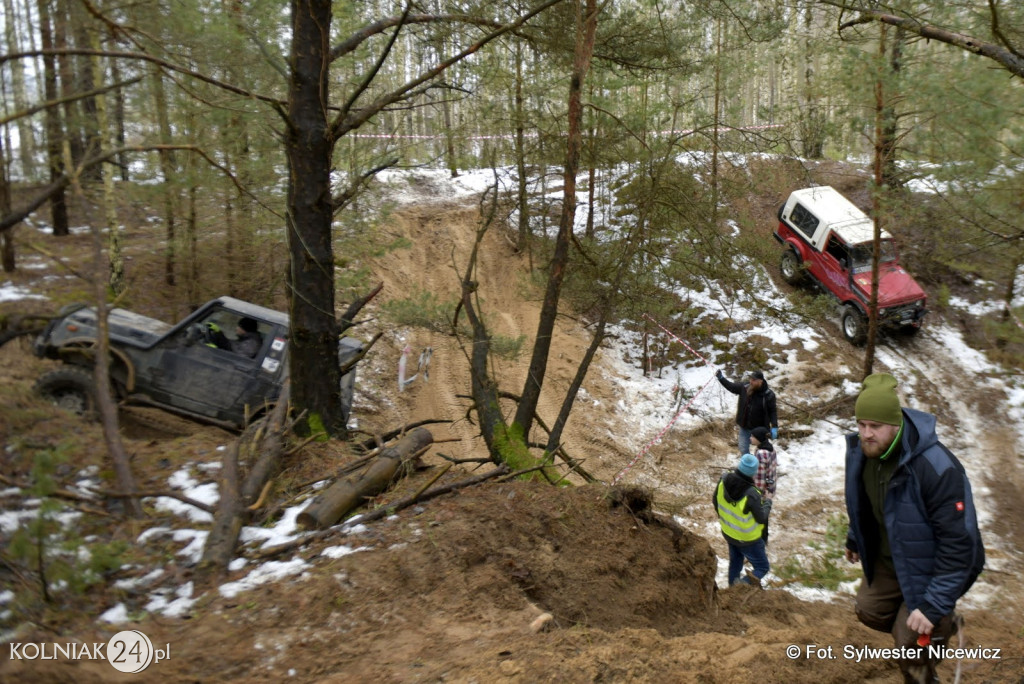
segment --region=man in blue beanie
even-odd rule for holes
[[[970,485],[963,466],[937,438],[934,415],[902,407],[896,392],[897,381],[891,374],[879,373],[866,377],[855,405],[858,432],[847,436],[845,495],[850,526],[846,544],[846,559],[860,563],[865,574],[854,603],[858,619],[872,629],[892,633],[896,648],[917,649],[918,643],[954,647],[949,642],[963,621],[954,611],[957,600],[966,593],[982,570],[985,558]],[[934,682],[939,658],[931,658],[932,649],[909,650],[918,656],[899,659],[905,682]]]
[[[761,491],[754,485],[753,478],[758,468],[758,460],[753,454],[745,454],[734,471],[724,473],[717,485],[713,501],[724,537],[728,544],[729,554],[728,585],[732,586],[738,581],[750,582],[747,578],[739,579],[746,559],[753,565],[753,575],[759,582],[768,572],[770,567],[762,534],[771,509],[771,501],[763,499]]]

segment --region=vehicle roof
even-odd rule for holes
[[[228,296],[223,296],[212,300],[223,306],[239,313],[287,327],[289,323],[289,318],[288,314],[271,309]]]
[[[793,191],[792,196],[816,216],[843,240],[849,244],[858,244],[872,241],[874,237],[874,221],[832,186],[819,186]],[[883,229],[881,233],[881,238],[891,238],[890,234]]]

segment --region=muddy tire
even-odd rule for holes
[[[857,346],[863,345],[866,340],[868,323],[865,317],[853,306],[848,305],[843,308],[841,319],[841,326],[844,337],[851,343]]]
[[[93,373],[87,369],[75,366],[63,366],[41,376],[34,386],[36,392],[59,407],[84,417],[92,419],[96,417],[96,391]]]
[[[803,265],[797,253],[792,249],[786,249],[782,255],[780,263],[780,270],[783,280],[789,284],[794,285],[800,284],[804,279],[805,275]]]

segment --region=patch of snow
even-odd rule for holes
[[[222,597],[231,598],[236,596],[243,591],[247,591],[263,584],[301,573],[310,565],[299,557],[289,561],[269,561],[257,567],[244,578],[238,581],[225,583],[218,588]]]
[[[32,292],[21,286],[14,285],[12,281],[8,281],[0,286],[0,302],[18,301],[30,299],[41,300],[48,300],[46,296]]]
[[[123,603],[118,603],[118,604],[105,611],[98,617],[98,621],[114,624],[124,623],[130,620],[127,608]]]
[[[368,547],[353,547],[345,545],[326,547],[320,555],[330,558],[340,558],[360,551],[367,550]]]

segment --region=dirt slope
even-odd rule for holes
[[[726,415],[720,423],[689,434],[675,432],[637,468],[663,485],[644,493],[598,485],[563,489],[513,482],[474,488],[409,509],[356,534],[317,542],[286,561],[306,560],[304,572],[228,598],[211,585],[195,586],[200,600],[184,620],[151,614],[132,624],[157,644],[172,644],[172,658],[147,669],[146,676],[160,681],[435,682],[738,682],[899,682],[895,663],[883,657],[845,657],[843,648],[888,647],[891,640],[856,623],[848,594],[829,602],[803,602],[781,589],[715,588],[716,556],[726,552],[720,536],[696,534],[714,526],[706,495],[732,438]],[[968,445],[998,462],[997,477],[983,484],[1001,515],[988,528],[993,569],[985,575],[993,596],[982,608],[966,607],[968,645],[1002,648],[1000,659],[964,660],[964,682],[1021,682],[1024,669],[1024,596],[1019,585],[1022,471],[1015,435],[993,413],[999,398],[965,384],[949,351],[925,335],[898,352],[919,360],[921,380],[940,417],[990,421],[985,444]],[[416,329],[389,332],[366,364],[357,412],[361,428],[371,432],[430,417],[456,421],[431,428],[440,443],[424,458],[425,472],[398,487],[393,499],[412,492],[443,462],[436,452],[462,457],[482,457],[482,443],[466,416],[469,379],[462,350],[448,336]],[[385,283],[384,298],[412,297],[419,289],[452,296],[476,233],[476,207],[434,203],[398,213],[391,228],[413,246],[381,257],[374,270]],[[4,475],[24,479],[30,466],[11,445],[18,439],[43,440],[73,430],[85,444],[74,465],[102,463],[103,445],[97,431],[35,402],[28,389],[41,364],[9,346],[0,352],[0,372],[8,389],[0,395],[0,412],[39,415],[33,427],[15,435],[2,425]],[[614,412],[614,392],[598,367],[585,386],[601,403],[577,406],[564,437],[569,451],[607,482],[635,455],[614,438],[627,429]],[[539,309],[522,279],[523,261],[495,231],[483,242],[480,290],[501,334],[533,336]],[[145,590],[111,590],[76,599],[72,612],[39,611],[36,619],[6,625],[22,641],[104,641],[125,627],[96,623],[96,615],[120,600],[139,616],[148,599]],[[167,476],[182,464],[216,460],[224,432],[186,425],[179,434],[136,431],[127,438],[144,486],[165,486]],[[843,506],[831,496],[808,500],[799,511],[779,505],[770,553],[775,564],[821,538],[824,518]],[[14,661],[0,648],[0,681],[121,681],[105,662]],[[580,325],[561,319],[539,412],[551,418],[588,340]],[[429,380],[395,391],[395,367],[403,346],[434,349]],[[157,582],[174,588],[196,578],[174,558],[179,545],[168,543],[145,550],[165,573]],[[306,475],[347,457],[313,445],[293,468]],[[505,388],[518,393],[528,358],[496,361]],[[790,396],[815,396],[815,379],[811,375],[788,386]],[[850,351],[828,342],[819,357],[840,363]],[[134,541],[141,529],[115,523],[107,533]],[[529,626],[545,612],[553,616],[547,629],[535,633]],[[832,657],[807,657],[809,644],[832,649]],[[952,682],[955,663],[946,663],[941,675]],[[790,644],[802,649],[797,659],[786,656]],[[126,568],[122,576],[140,575],[149,569]],[[3,581],[21,586],[21,580],[6,573]],[[340,544],[359,551],[339,556]]]

